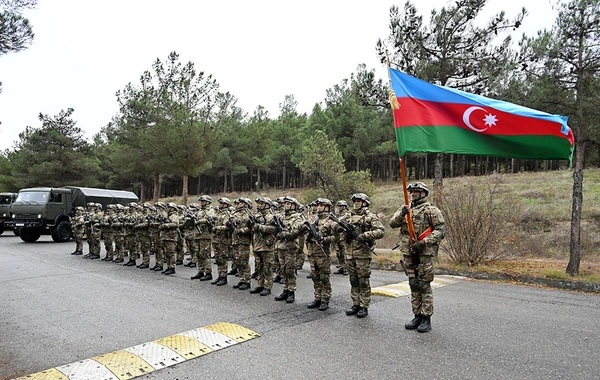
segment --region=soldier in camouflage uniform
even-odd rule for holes
[[[304,249],[306,242],[306,234],[301,234],[298,239],[299,239],[299,246],[296,253],[296,269],[300,271],[303,267],[305,260],[305,254]],[[298,211],[304,218],[304,212],[305,208],[304,206],[300,204]],[[309,207],[311,206],[306,206]]]
[[[270,296],[273,283],[273,277],[272,272],[274,257],[275,232],[277,228],[274,221],[274,214],[271,209],[273,202],[267,197],[259,197],[256,199],[257,207],[257,214],[254,215],[253,223],[253,236],[252,243],[255,260],[255,271],[257,274],[257,287],[250,290],[250,294],[259,294],[262,296]]]
[[[250,288],[250,283],[251,277],[249,261],[250,253],[250,246],[252,239],[252,233],[249,216],[251,215],[252,205],[252,201],[245,197],[240,197],[234,201],[235,209],[231,217],[230,222],[234,228],[232,231],[232,247],[234,264],[239,276],[239,282],[232,287],[241,290],[246,290]]]
[[[182,224],[178,231],[178,237],[176,247],[176,265],[182,265],[184,258],[184,249],[185,237],[183,233],[183,221],[185,217],[187,210],[186,206],[182,205],[178,205],[178,211],[180,220],[181,218]]]
[[[190,250],[196,259],[198,269],[198,273],[194,276],[190,279],[198,279],[201,281],[213,280],[212,272],[212,268],[210,260],[212,245],[212,231],[214,226],[216,213],[211,206],[212,198],[207,195],[203,195],[199,198],[200,206],[196,213],[196,218],[200,232],[192,242],[193,246]]]
[[[339,232],[338,237],[334,246],[335,251],[338,262],[338,270],[333,273],[336,274],[349,275],[345,267],[345,243],[343,239],[339,239]],[[339,200],[336,205],[336,213],[340,218],[345,219],[349,218],[350,213],[348,203],[343,200]]]
[[[166,205],[162,202],[155,202],[156,214],[151,225],[151,228],[155,228],[158,232],[155,236],[156,240],[154,244],[156,248],[155,255],[155,266],[151,268],[154,271],[162,271],[165,257],[165,250],[162,238],[163,232],[161,229],[162,224],[164,223],[167,217],[167,212]]]
[[[85,232],[85,224],[84,215],[85,209],[81,206],[77,206],[75,209],[75,215],[71,218],[71,222],[73,227],[73,233],[76,245],[76,248],[72,255],[83,255],[83,239]]]
[[[333,206],[330,200],[325,198],[318,198],[315,202],[316,206],[317,218],[313,221],[304,222],[308,229],[308,235],[306,242],[314,289],[314,300],[306,306],[311,309],[318,308],[322,311],[328,310],[332,291],[330,279],[331,269],[331,246],[335,243],[337,227],[336,223],[329,219],[330,212]]]
[[[86,231],[87,238],[90,251],[88,255],[83,257],[91,259],[99,259],[101,247],[100,248],[101,225],[102,220],[103,216],[101,209],[102,205],[98,203],[88,202],[89,215],[89,219],[87,223],[89,230]]]
[[[284,300],[288,303],[292,303],[295,301],[296,281],[296,261],[300,235],[304,232],[303,225],[303,219],[298,211],[300,207],[300,203],[294,198],[287,195],[284,199],[284,213],[280,220],[282,230],[277,233],[275,247],[281,260],[283,258],[284,289],[280,295],[275,297],[276,301]]]
[[[115,214],[114,219],[112,223],[113,234],[113,238],[115,242],[115,254],[116,258],[113,259],[113,262],[123,262],[124,253],[125,249],[125,245],[124,238],[125,240],[124,223],[127,212],[127,207],[117,203],[115,210]]]
[[[427,332],[432,328],[430,319],[433,312],[433,295],[431,284],[434,278],[434,257],[441,241],[445,235],[444,219],[440,210],[426,199],[429,194],[427,186],[421,182],[415,182],[406,186],[410,196],[410,205],[404,205],[394,214],[389,223],[391,228],[400,228],[400,245],[408,248],[408,252],[403,255],[402,265],[409,279],[409,284],[411,291],[411,301],[414,318],[405,325],[405,329],[415,329],[419,332]],[[410,243],[407,219],[411,215],[416,239]]]
[[[231,216],[232,208],[232,203],[227,197],[222,197],[218,199],[219,207],[215,217],[215,221],[213,230],[212,241],[218,273],[217,278],[211,282],[211,284],[221,286],[227,284],[228,266],[228,257],[232,238],[231,231],[228,223]]]
[[[186,249],[188,254],[190,255],[189,262],[182,265],[185,267],[197,267],[197,252],[193,251],[199,247],[197,245],[200,233],[198,225],[197,216],[196,215],[198,211],[200,206],[196,203],[192,203],[188,205],[188,210],[186,211],[183,223],[182,232],[184,237]],[[194,243],[196,245],[194,248]]]
[[[106,256],[101,260],[106,261],[112,261],[114,254],[114,230],[112,226],[112,222],[114,217],[115,209],[115,205],[109,204],[105,213],[104,214],[102,224],[102,237],[103,237],[106,254]]]
[[[279,253],[276,249],[274,252],[274,260],[273,269],[275,274],[275,278],[273,280],[274,283],[283,283],[283,266],[284,268],[283,261],[283,257],[279,255]],[[278,197],[274,203],[272,208],[276,216],[282,218],[284,213],[284,197]]]
[[[150,234],[149,232],[151,219],[150,221],[149,217],[152,207],[149,203],[145,203],[140,207],[138,209],[138,218],[136,222],[135,228],[137,232],[139,245],[139,249],[142,257],[142,263],[136,266],[140,269],[145,269],[149,268],[150,258],[150,251],[151,247],[150,240]]]
[[[123,265],[128,266],[136,266],[136,260],[139,255],[140,251],[140,247],[138,235],[138,231],[136,227],[140,219],[139,210],[139,205],[135,202],[131,202],[129,205],[129,211],[125,225],[127,232],[125,237],[126,245],[129,251],[129,260]]]
[[[167,204],[167,216],[160,227],[161,234],[161,238],[167,261],[167,269],[166,269],[160,273],[167,275],[175,274],[176,256],[176,246],[179,233],[178,231],[180,227],[182,219],[179,211],[179,207],[174,203],[171,202]]]
[[[351,200],[354,204],[350,214],[346,222],[351,230],[344,230],[344,237],[346,245],[346,255],[345,260],[351,286],[351,297],[354,305],[346,311],[346,315],[355,315],[359,318],[363,318],[367,316],[371,298],[371,290],[370,283],[372,251],[376,239],[380,239],[384,236],[385,228],[375,213],[370,212],[368,208],[370,201],[367,195],[363,193],[357,193],[351,196]]]

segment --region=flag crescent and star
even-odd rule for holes
[[[401,72],[390,68],[390,76],[393,93],[402,107],[392,107],[399,155],[401,157],[406,153],[448,153],[530,159],[551,160],[572,160],[574,137],[572,131],[568,126],[566,117],[547,113],[511,103],[425,82]]]

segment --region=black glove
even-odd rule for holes
[[[423,240],[419,241],[417,241],[410,245],[410,249],[411,253],[416,254],[420,253],[425,249],[426,245],[425,241]]]
[[[408,205],[403,205],[401,209],[401,214],[400,212],[401,217],[405,217],[409,213],[409,209]]]

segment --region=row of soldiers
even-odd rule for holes
[[[137,268],[148,268],[168,275],[175,273],[175,266],[182,263],[184,241],[191,255],[191,262],[185,265],[198,267],[197,274],[191,278],[221,286],[227,284],[229,254],[233,256],[233,267],[239,277],[239,282],[232,287],[242,290],[249,289],[251,294],[270,295],[274,282],[283,282],[283,291],[274,300],[293,303],[295,299],[297,269],[304,264],[304,246],[311,269],[311,276],[314,286],[314,301],[306,306],[323,310],[329,309],[331,294],[330,276],[332,262],[330,252],[335,251],[340,265],[336,273],[349,275],[353,305],[347,314],[366,317],[370,301],[370,263],[375,240],[384,236],[384,228],[376,215],[368,210],[370,200],[366,194],[358,193],[350,197],[355,206],[350,210],[346,201],[337,202],[337,216],[332,201],[320,197],[305,208],[294,197],[286,196],[273,201],[267,197],[257,197],[254,213],[253,201],[243,196],[232,201],[225,197],[218,198],[215,208],[211,196],[203,195],[187,207],[171,203],[108,205],[106,212],[102,212],[102,205],[90,202],[86,209],[78,206],[73,221],[76,250],[72,254],[83,255],[83,235],[87,236],[89,247],[88,259],[100,259],[100,233],[104,241],[106,256],[101,260],[121,262],[128,256],[127,266],[136,266],[136,258],[141,255],[142,261]],[[255,259],[255,273],[251,274],[249,260],[251,251]],[[213,278],[210,253],[214,253],[217,272]],[[150,254],[155,254],[155,265],[150,268]],[[258,285],[251,289],[251,280],[255,276]]]

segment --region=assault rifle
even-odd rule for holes
[[[332,213],[330,213],[329,218],[338,224],[346,233],[348,243],[348,237],[352,238],[349,240],[355,239],[368,248],[370,252],[377,256],[371,245],[365,240],[361,238],[354,225],[342,221],[339,217]]]
[[[238,222],[234,217],[230,217],[228,221],[229,228],[233,237],[234,235],[237,239],[238,243],[242,243],[241,242],[239,235],[236,231],[236,230],[238,226]]]
[[[328,256],[322,244],[323,240],[324,240],[323,235],[319,234],[317,225],[318,221],[312,224],[308,218],[304,223],[308,226],[309,230],[309,234],[307,238],[307,242],[314,241],[315,244],[320,248],[322,252],[326,257]]]
[[[193,223],[195,228],[198,233],[199,234],[203,233],[199,227],[197,218],[194,212],[191,211],[186,209],[185,214],[185,218],[190,218]]]

